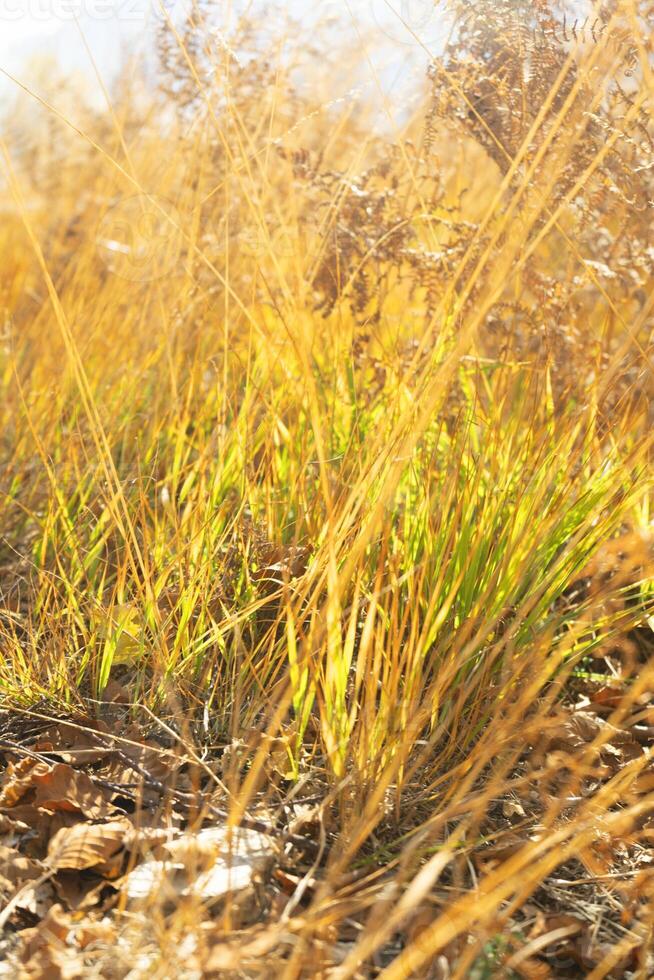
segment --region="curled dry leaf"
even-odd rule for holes
[[[10,762],[5,770],[2,789],[0,791],[0,808],[5,809],[14,807],[32,787],[32,772],[38,764],[31,758],[27,757],[16,763]],[[46,763],[38,763],[44,773],[48,768]]]
[[[77,771],[65,764],[54,764],[51,769],[36,780],[34,803],[48,810],[67,810],[76,811],[91,819],[98,819],[115,812],[115,808],[109,803],[101,789],[85,773]]]
[[[51,764],[29,758],[8,767],[5,777],[5,784],[0,794],[0,808],[10,809],[23,802],[51,811],[61,810],[79,813],[90,819],[97,819],[115,812],[102,790],[84,773],[62,763]]]
[[[508,818],[520,819],[525,818],[526,814],[523,806],[518,800],[512,799],[506,799],[502,805],[502,811],[504,816]]]

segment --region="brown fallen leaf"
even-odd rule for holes
[[[5,775],[5,784],[0,794],[0,808],[11,809],[23,801],[50,811],[62,810],[79,813],[93,820],[116,812],[108,800],[103,790],[92,781],[89,776],[63,763],[51,764],[29,758],[15,765],[10,764]]]
[[[88,974],[87,968],[75,950],[70,950],[60,945],[46,945],[37,950],[25,965],[21,974],[21,980],[83,980]]]
[[[0,866],[3,879],[11,886],[18,886],[26,881],[38,878],[44,873],[45,868],[41,863],[21,854],[18,850],[0,845]]]
[[[103,791],[85,773],[77,771],[68,765],[56,763],[46,773],[39,772],[34,778],[35,793],[34,804],[49,810],[63,810],[76,811],[91,819],[99,819],[115,812],[115,808],[110,804]]]
[[[5,911],[11,906],[17,911],[28,912],[41,917],[53,902],[55,895],[54,890],[49,880],[46,867],[40,862],[32,859],[11,848],[0,846],[0,903]],[[33,882],[33,887],[29,887],[29,882]]]
[[[38,764],[42,771],[47,771],[48,767],[46,763],[38,763],[33,758],[27,757],[15,763],[10,762],[3,775],[3,785],[0,791],[0,809],[6,809],[14,807],[32,787],[32,772]]]
[[[570,915],[560,915],[546,916],[540,912],[530,932],[528,942],[505,962],[505,967],[526,980],[548,980],[555,976],[550,967],[539,955],[548,953],[552,947],[560,947],[562,943],[569,943],[573,937],[577,937],[587,929],[588,924]]]
[[[48,849],[48,864],[53,870],[66,869],[80,870],[93,868],[100,874],[112,871],[115,866],[113,859],[122,851],[128,841],[133,839],[134,831],[126,817],[102,824],[79,824],[71,828],[60,830],[51,840]]]
[[[34,928],[23,931],[20,953],[24,966],[20,976],[26,980],[81,980],[87,972],[77,950],[65,945],[72,928],[71,921],[60,905],[54,904],[50,908],[40,924]]]
[[[0,835],[3,844],[7,845],[10,843],[9,839],[22,834],[29,829],[29,825],[16,818],[13,812],[11,817],[5,813],[0,813]]]
[[[596,710],[604,708],[609,709],[613,709],[619,706],[624,698],[625,690],[624,685],[618,686],[598,685],[587,685],[587,695],[593,706]]]
[[[42,733],[42,740],[34,746],[34,750],[43,752],[42,744],[46,741],[52,745],[52,753],[57,755],[63,762],[71,763],[82,762],[87,763],[99,761],[113,752],[113,747],[105,745],[102,740],[104,735],[108,733],[108,726],[98,720],[85,719],[81,718],[76,725],[68,724],[64,722],[58,722]]]
[[[607,875],[611,872],[615,858],[613,843],[608,837],[604,839],[599,837],[587,846],[581,849],[578,855],[579,859],[591,876],[600,877]]]
[[[503,802],[502,807],[503,815],[507,818],[512,818],[521,819],[526,816],[525,811],[522,805],[518,800],[512,799],[508,799]]]
[[[129,704],[133,699],[127,687],[116,680],[111,678],[102,692],[102,700],[108,702],[119,704]]]
[[[81,949],[85,949],[94,944],[101,944],[106,947],[115,943],[116,939],[116,924],[106,918],[98,922],[87,920],[80,925],[75,931],[75,939],[77,946]]]
[[[78,913],[97,907],[105,897],[109,900],[116,893],[111,890],[116,888],[116,882],[107,880],[91,874],[85,875],[75,870],[58,870],[51,881],[59,901],[70,911]]]

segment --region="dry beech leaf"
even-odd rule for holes
[[[133,698],[127,687],[114,679],[110,679],[107,684],[102,693],[102,700],[108,702],[118,704],[130,704]]]
[[[64,828],[55,834],[48,847],[48,862],[51,868],[78,870],[94,868],[99,874],[123,848],[133,835],[133,828],[127,819],[119,819],[105,824],[80,824],[68,829]]]
[[[13,813],[11,817],[5,813],[0,813],[0,834],[2,837],[2,843],[6,846],[13,846],[13,838],[17,837],[29,830],[29,825],[16,818]]]
[[[24,965],[20,975],[25,980],[74,980],[82,980],[88,973],[76,949],[66,945],[72,926],[70,920],[59,904],[51,906],[41,923],[34,929],[24,930],[22,934],[23,942],[21,949],[21,955]]]
[[[75,930],[75,938],[77,946],[81,949],[85,949],[93,944],[101,944],[108,947],[116,942],[116,927],[115,923],[105,918],[98,922],[90,921],[86,921]]]
[[[37,764],[44,773],[50,767],[45,763],[37,763],[34,759],[27,757],[16,763],[9,763],[5,771],[3,780],[4,784],[0,792],[0,807],[5,809],[14,807],[32,787],[32,773]]]
[[[41,877],[45,869],[41,863],[23,855],[18,850],[0,845],[0,866],[3,879],[13,886],[18,886],[23,882]]]
[[[51,881],[59,900],[69,910],[78,913],[94,908],[100,903],[101,898],[108,888],[115,888],[117,883],[108,881],[104,878],[99,878],[91,875],[85,876],[74,870],[59,870]]]
[[[170,751],[162,751],[161,747],[145,743],[138,745],[131,744],[124,746],[122,750],[126,758],[145,771],[150,776],[156,779],[163,780],[173,775],[182,764],[183,760]]]
[[[23,955],[26,960],[33,955],[36,951],[54,940],[65,942],[71,927],[70,920],[59,903],[50,907],[47,914],[38,927],[23,931],[23,938],[24,942],[23,949]]]
[[[50,811],[62,810],[79,813],[91,819],[96,819],[115,812],[115,808],[108,802],[103,793],[85,773],[77,771],[70,766],[63,763],[50,764],[45,762],[29,759],[13,767],[9,766],[5,778],[5,785],[0,795],[0,807],[11,809],[23,801]]]
[[[33,955],[25,965],[21,974],[21,980],[84,980],[88,975],[88,970],[76,950],[58,945],[51,944],[42,947]]]
[[[91,819],[97,819],[115,812],[115,808],[107,800],[103,792],[85,773],[77,771],[65,764],[56,763],[52,766],[49,772],[39,775],[35,780],[35,791],[34,803],[48,810],[65,810],[76,811]]]

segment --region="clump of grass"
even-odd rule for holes
[[[303,976],[354,918],[358,929],[333,976],[421,977],[438,956],[450,956],[454,976],[464,976],[519,911],[559,864],[587,853],[597,829],[637,843],[653,798],[639,783],[646,757],[593,784],[590,773],[603,739],[571,753],[563,777],[546,760],[529,761],[590,673],[621,683],[624,696],[610,718],[619,728],[650,690],[651,536],[652,124],[651,36],[645,3],[599,7],[582,26],[556,3],[454,5],[458,25],[446,50],[431,63],[423,108],[392,134],[378,134],[349,100],[315,102],[294,88],[292,56],[263,57],[271,39],[250,21],[213,44],[209,12],[198,6],[183,28],[164,24],[160,41],[162,90],[145,108],[140,92],[81,122],[52,99],[33,98],[54,131],[52,155],[4,144],[3,305],[0,520],[0,682],[5,703],[24,708],[43,698],[67,711],[101,698],[119,681],[133,703],[184,720],[190,732],[214,744],[245,743],[244,764],[225,768],[233,820],[258,809],[276,813],[305,784],[321,800],[321,883],[304,909],[288,919],[294,942],[279,947],[278,975]],[[490,826],[495,801],[524,788],[537,796],[530,832],[498,867],[477,876],[469,857],[508,827]],[[358,861],[370,882],[352,897],[343,875]],[[650,911],[630,920],[634,937],[652,930]],[[271,741],[283,745],[283,772],[268,765]],[[58,139],[75,154],[75,168],[57,158]],[[406,931],[417,909],[424,915],[419,932]],[[49,198],[38,193],[45,172]]]

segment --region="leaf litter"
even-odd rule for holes
[[[98,942],[106,950],[116,939],[120,916],[139,910],[144,932],[151,908],[177,907],[184,900],[204,909],[252,891],[254,880],[270,872],[280,842],[258,828],[229,826],[226,820],[200,827],[195,816],[190,820],[187,794],[175,789],[183,759],[145,737],[137,742],[130,727],[124,729],[130,737],[118,738],[95,720],[80,718],[49,723],[36,733],[25,733],[24,717],[5,717],[0,745],[3,767],[0,777],[0,880],[2,939],[0,950],[0,976],[33,976],[72,977],[88,975],[91,952],[98,961]],[[130,976],[129,962],[104,963],[102,975]]]
[[[31,720],[28,713],[5,715],[0,736],[0,842],[3,939],[0,946],[0,976],[69,977],[205,976],[271,977],[291,956],[304,916],[321,894],[329,849],[322,821],[329,793],[308,780],[304,795],[291,786],[276,819],[257,812],[232,826],[223,807],[225,796],[205,788],[191,772],[196,755],[125,723],[121,731],[91,717]],[[582,679],[572,683],[573,699],[550,708],[540,719],[540,737],[529,740],[501,797],[487,808],[476,839],[446,867],[427,900],[407,915],[358,977],[375,976],[462,890],[479,888],[531,847],[535,854],[547,833],[560,833],[560,854],[526,903],[515,910],[501,945],[476,957],[469,976],[477,976],[489,956],[502,975],[531,979],[587,976],[610,959],[610,978],[644,977],[653,967],[647,910],[654,894],[654,806],[646,800],[654,782],[651,761],[654,696],[644,691],[625,709],[626,679],[605,684]],[[324,935],[314,975],[335,976],[351,954],[370,907],[390,885],[389,871],[369,864],[341,879],[338,889],[351,913],[334,916],[334,924]],[[609,819],[596,820],[592,831],[568,853],[565,828],[583,819],[584,808],[622,779]],[[444,978],[477,938],[472,927],[437,956],[430,976]],[[203,752],[204,765],[211,773],[234,764],[233,747]],[[162,965],[161,931],[181,929],[171,961]],[[621,811],[640,803],[638,820],[618,820]],[[142,950],[136,965],[132,950]]]

